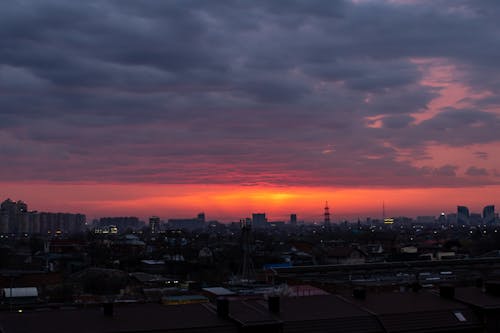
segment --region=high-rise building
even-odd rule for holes
[[[292,225],[296,225],[297,223],[297,215],[295,214],[291,214],[290,217],[290,224]]]
[[[0,211],[0,234],[7,234],[9,231],[9,215],[8,215],[5,213]]]
[[[189,230],[202,229],[207,227],[205,214],[203,213],[199,213],[195,218],[181,219],[168,219],[167,228],[168,229],[184,229]]]
[[[64,213],[59,213],[41,212],[39,218],[38,217],[39,223],[40,233],[45,234],[58,234],[63,233],[70,234],[77,233],[83,231],[86,221],[86,216],[82,214]]]
[[[21,201],[13,201],[8,199],[0,204],[0,233],[7,233],[32,234],[45,233],[54,234],[67,233],[69,234],[81,232],[83,230],[86,220],[86,216],[81,214],[61,213],[39,213],[35,211],[29,212],[27,204]]]
[[[462,225],[469,225],[470,223],[470,216],[469,209],[465,206],[457,206],[457,224]]]
[[[493,205],[487,205],[489,206],[485,206],[483,210],[483,216],[482,216],[484,225],[485,224],[489,224],[494,223],[496,218],[495,215],[495,206]]]
[[[267,225],[267,221],[266,214],[264,213],[253,213],[252,216],[252,226],[255,227],[264,227]]]
[[[40,214],[39,214],[35,211],[33,212],[31,212],[29,216],[29,233],[32,234],[39,234],[40,232]]]
[[[98,220],[94,221],[93,226],[94,228],[101,229],[111,226],[116,226],[119,232],[127,232],[127,230],[139,230],[144,227],[144,223],[136,217],[132,216],[127,217],[121,216],[123,217],[103,217]]]
[[[470,213],[469,218],[469,223],[472,225],[477,225],[481,224],[483,219],[482,220],[482,215],[478,213]]]
[[[9,233],[15,233],[19,232],[22,224],[24,230],[25,226],[25,222],[26,218],[25,215],[27,214],[28,210],[27,204],[22,201],[18,201],[16,202],[10,199],[7,199],[0,204],[0,215],[8,216],[8,222],[7,220],[8,230]]]
[[[152,216],[154,217],[150,217],[149,221],[149,225],[151,233],[152,234],[157,234],[160,230],[160,218],[156,216]]]
[[[439,215],[438,222],[440,224],[445,224],[447,220],[446,214],[443,212]]]

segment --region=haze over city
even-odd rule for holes
[[[0,195],[27,201],[35,210],[78,211],[90,217],[127,214],[145,217],[154,214],[166,217],[191,216],[203,210],[209,218],[225,221],[237,220],[255,211],[266,212],[271,219],[284,219],[292,212],[307,220],[321,220],[324,201],[329,200],[333,220],[380,215],[383,200],[390,215],[415,215],[455,211],[457,205],[465,205],[478,213],[486,204],[495,204],[500,190],[499,53],[499,7],[496,1],[294,1],[280,2],[96,1],[74,2],[53,0],[11,2],[0,5]]]

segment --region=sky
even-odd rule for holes
[[[271,220],[288,219],[289,213],[297,213],[300,219],[321,221],[325,201],[329,202],[333,220],[381,215],[383,201],[388,215],[437,215],[442,211],[453,212],[460,203],[479,213],[483,206],[500,202],[500,3],[496,0],[344,0],[163,1],[149,0],[19,0],[0,3],[0,197],[26,200],[31,210],[84,212],[88,217],[134,215],[144,218],[155,214],[163,218],[190,217],[204,210],[208,219],[237,220],[254,212],[266,212]]]

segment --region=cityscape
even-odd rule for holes
[[[14,0],[0,2],[0,333],[493,333],[500,332],[500,0],[208,0],[85,0]]]
[[[133,331],[151,328],[174,332],[179,329],[191,331],[212,330],[281,332],[305,330],[312,320],[318,332],[349,331],[386,332],[395,324],[384,317],[385,311],[404,320],[415,311],[415,315],[432,315],[434,321],[420,325],[423,332],[442,324],[442,331],[485,331],[490,324],[496,330],[496,312],[490,313],[492,305],[500,307],[500,284],[490,279],[500,273],[500,220],[494,205],[486,205],[481,213],[471,213],[466,206],[457,206],[456,212],[434,216],[400,217],[385,216],[385,205],[381,217],[352,221],[337,221],[327,201],[319,210],[322,222],[303,221],[293,212],[287,221],[269,221],[264,213],[254,213],[249,217],[229,223],[221,223],[200,213],[191,218],[161,218],[155,215],[144,221],[136,217],[103,217],[89,222],[83,214],[30,211],[27,202],[7,199],[0,204],[0,280],[3,290],[1,308],[11,315],[2,316],[5,331],[32,331],[61,315],[66,318],[50,328],[62,330],[76,321],[85,330],[94,329],[91,323],[110,317],[118,320],[104,324],[107,330],[118,330],[124,323]],[[185,318],[181,321],[165,323],[157,319],[177,315],[184,310],[201,315],[200,322]],[[131,320],[131,316],[143,315],[143,308],[147,318]],[[20,315],[30,319],[24,325],[19,324]],[[390,299],[396,306],[378,304]],[[360,317],[365,316],[363,327],[357,327]],[[332,307],[337,311],[325,311],[324,306]],[[411,306],[401,313],[400,306]],[[450,313],[457,319],[450,321]],[[346,313],[338,310],[350,308]]]

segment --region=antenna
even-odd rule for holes
[[[330,214],[329,210],[328,201],[326,201],[324,209],[324,223],[326,226],[330,226]]]
[[[240,280],[243,284],[247,284],[252,283],[255,279],[255,272],[251,256],[252,256],[253,248],[252,242],[253,240],[251,229],[251,224],[245,220],[241,220],[241,240],[242,256],[242,260],[240,274]]]

